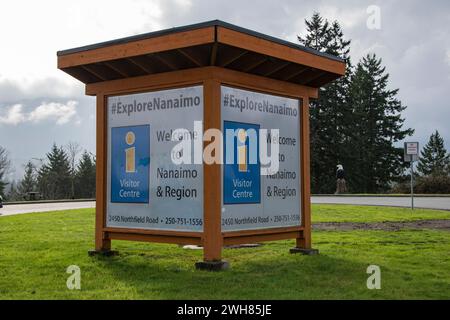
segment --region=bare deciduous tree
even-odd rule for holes
[[[72,198],[76,197],[75,196],[75,182],[76,160],[77,157],[83,149],[80,146],[77,142],[70,141],[66,146],[67,153],[69,157],[69,160],[71,168],[70,167],[71,173],[71,188]]]
[[[0,195],[4,194],[4,189],[7,184],[8,183],[4,180],[7,174],[10,172],[11,168],[11,162],[9,158],[9,154],[7,150],[4,147],[0,146]]]

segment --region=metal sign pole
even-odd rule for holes
[[[411,169],[411,209],[414,210],[414,191],[413,187],[414,183],[414,162],[412,158],[410,163]]]
[[[410,181],[411,187],[410,185],[411,193],[411,209],[414,210],[414,188],[413,190],[414,184],[414,160],[418,160],[419,148],[419,143],[417,142],[405,142],[404,145],[404,161],[406,162],[410,161],[410,173],[411,177]]]

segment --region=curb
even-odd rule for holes
[[[3,202],[4,205],[11,205],[30,204],[37,204],[44,203],[42,204],[49,203],[58,203],[77,202],[86,202],[95,201],[95,199],[62,199],[60,200],[43,200],[23,201],[19,201]]]

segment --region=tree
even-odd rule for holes
[[[403,149],[394,147],[394,143],[402,140],[408,136],[413,134],[414,130],[410,129],[403,129],[404,120],[401,116],[401,112],[407,108],[397,99],[398,89],[392,90],[388,89],[389,75],[381,64],[383,62],[373,54],[365,57],[357,64],[356,69],[352,77],[349,93],[349,101],[353,108],[351,144],[354,155],[351,172],[353,178],[350,182],[353,189],[367,193],[374,193],[387,190],[390,182],[403,171],[405,165],[402,158]]]
[[[18,189],[18,193],[23,197],[27,195],[27,193],[31,192],[36,191],[36,186],[35,167],[31,161],[29,161],[25,166],[25,173],[23,178],[20,182],[17,188]]]
[[[71,176],[70,165],[67,154],[62,147],[57,147],[55,143],[51,150],[47,155],[47,162],[40,169],[38,173],[38,186],[42,195],[46,199],[68,199],[71,195]]]
[[[87,151],[84,151],[78,164],[75,179],[76,193],[75,193],[78,198],[95,198],[96,182],[96,166],[94,157],[90,155]]]
[[[6,180],[6,176],[9,172],[11,168],[11,162],[9,158],[9,155],[7,150],[1,146],[0,147],[0,196],[5,197],[5,193],[4,195],[6,185],[8,184]]]
[[[78,155],[81,151],[81,147],[80,146],[77,142],[72,142],[72,141],[67,144],[66,148],[70,165],[71,179],[71,198],[75,198],[75,183],[76,163],[76,159]]]
[[[430,137],[430,139],[421,152],[421,156],[417,168],[420,173],[425,176],[432,175],[438,176],[439,175],[448,175],[450,166],[450,156],[444,146],[444,139],[440,135],[437,129]]]
[[[349,165],[352,146],[349,143],[349,136],[352,131],[352,115],[351,108],[348,103],[348,93],[352,68],[349,55],[350,51],[350,41],[345,39],[341,27],[337,21],[331,23],[321,17],[319,13],[314,13],[310,20],[305,20],[307,31],[306,37],[298,37],[299,41],[304,45],[319,51],[340,57],[346,62],[347,70],[346,75],[320,89],[319,98],[310,103],[311,154],[311,187],[313,193],[334,193],[336,187],[335,172],[337,164],[342,164],[346,169]]]
[[[323,51],[327,50],[329,43],[329,32],[330,30],[328,21],[323,19],[318,12],[314,12],[310,20],[305,19],[307,33],[305,37],[298,36],[298,40],[304,45],[319,51]]]
[[[14,181],[13,180],[10,184],[10,188],[7,197],[8,201],[15,201],[22,200],[21,196],[16,186],[16,182]]]

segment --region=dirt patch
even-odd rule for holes
[[[364,230],[373,230],[396,231],[403,229],[429,229],[450,231],[450,220],[417,220],[419,221],[399,222],[382,222],[366,223],[344,222],[327,222],[317,223],[313,224],[313,230],[334,231],[341,231]]]

